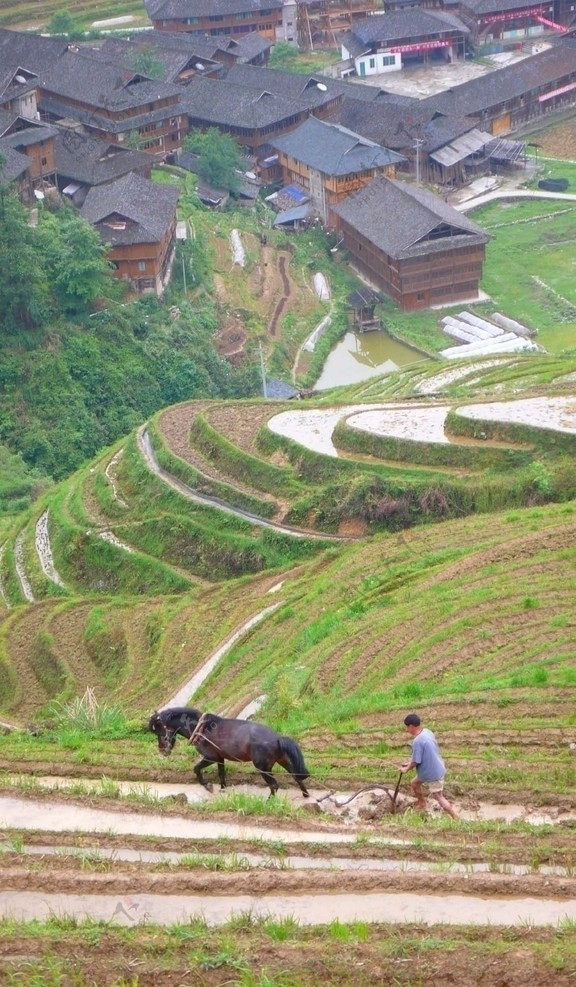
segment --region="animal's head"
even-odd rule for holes
[[[177,730],[168,726],[160,712],[156,711],[151,716],[149,720],[149,729],[156,734],[158,742],[158,748],[161,754],[167,756],[171,753],[175,743]]]

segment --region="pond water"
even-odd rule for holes
[[[315,385],[316,391],[363,381],[373,377],[395,372],[414,364],[427,362],[428,358],[418,350],[394,339],[383,330],[361,333],[348,331],[331,352]]]

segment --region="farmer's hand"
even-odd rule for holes
[[[412,766],[411,762],[401,765],[400,770],[403,774],[410,770]]]

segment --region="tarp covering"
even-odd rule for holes
[[[292,198],[297,202],[302,203],[308,200],[308,196],[306,194],[304,190],[295,185],[288,185],[283,187],[280,191],[285,194],[290,196]]]
[[[485,148],[484,152],[489,158],[502,161],[516,161],[525,154],[526,142],[516,141],[500,138],[494,138]]]

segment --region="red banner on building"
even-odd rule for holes
[[[423,42],[415,44],[410,44],[392,47],[386,51],[390,53],[403,53],[423,51],[436,48],[450,47],[454,42],[450,40],[432,40],[434,41]]]
[[[557,23],[544,17],[541,15],[536,15],[536,20],[540,23],[560,32],[564,33],[569,31],[568,27]]]
[[[525,17],[531,17],[539,20],[542,16],[542,6],[537,7],[517,9],[518,10],[504,12],[493,15],[483,16],[481,19],[483,23],[490,23],[509,20],[513,20]],[[553,6],[546,9],[551,13],[553,12]]]
[[[576,89],[576,82],[574,82],[569,84],[544,94],[539,96],[538,99],[539,102],[544,102],[555,97]]]

